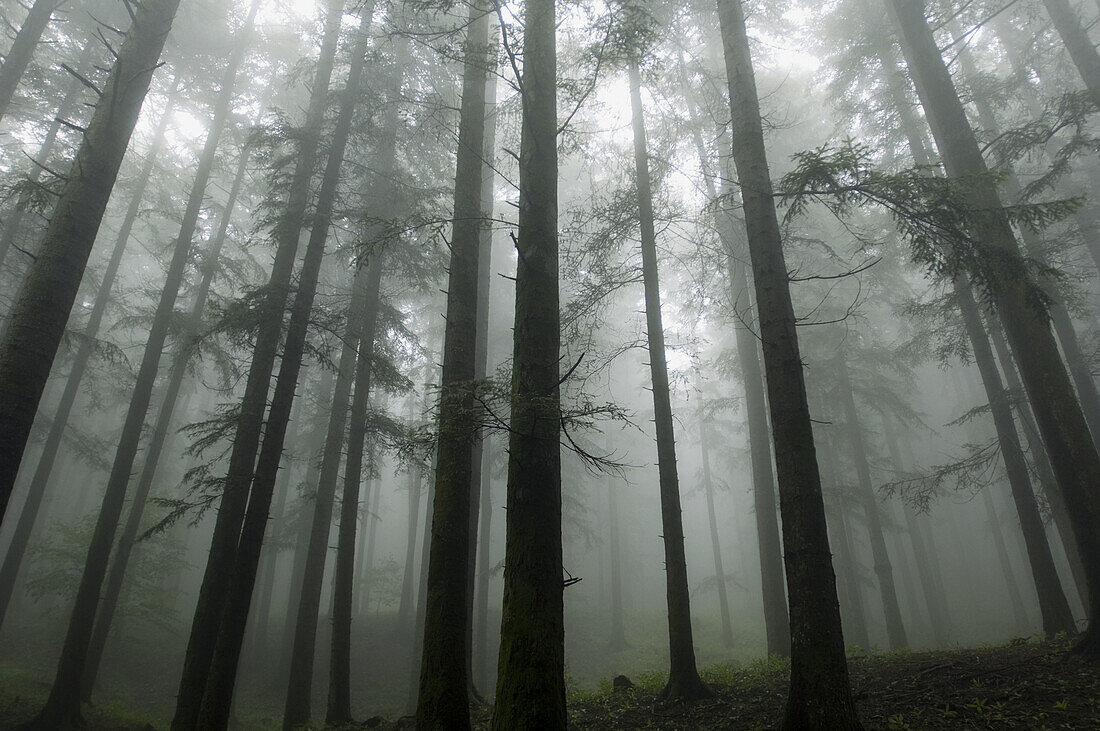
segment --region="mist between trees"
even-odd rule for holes
[[[1063,634],[1086,663],[1100,654],[1092,619],[1100,605],[1100,394],[1096,386],[1100,260],[1097,3],[1066,0],[605,1],[445,2],[434,0],[42,0],[4,5],[0,103],[0,669],[12,710],[0,726],[49,729],[93,725],[106,704],[175,730],[345,725],[375,716],[421,728],[566,729],[574,699],[619,675],[657,674],[661,709],[716,702],[707,668],[777,655],[785,665],[786,705],[770,721],[785,728],[861,728],[848,661],[890,650],[947,648]]]

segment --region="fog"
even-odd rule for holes
[[[724,709],[726,667],[780,673],[769,726],[840,729],[879,725],[848,665],[930,657],[921,673],[953,664],[936,653],[1029,640],[1060,642],[1090,663],[1100,649],[1090,621],[1100,596],[1098,339],[1097,132],[1100,62],[1092,37],[1099,4],[1066,0],[889,1],[672,3],[530,0],[520,3],[166,0],[4,3],[0,93],[0,635],[0,728],[289,728],[414,722],[424,728],[631,728],[642,721],[590,715],[623,681],[654,690],[654,709],[712,708],[675,728],[752,727]]]

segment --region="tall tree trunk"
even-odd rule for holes
[[[4,57],[3,63],[0,67],[0,120],[8,112],[10,103],[32,57],[35,49],[49,22],[54,11],[63,4],[66,0],[35,0],[23,22],[9,51]]]
[[[908,645],[897,597],[892,567],[887,549],[878,506],[874,493],[862,427],[857,411],[847,363],[842,354],[838,354],[838,370],[844,403],[845,415],[862,504],[867,525],[875,573],[878,581],[890,648],[896,650]]]
[[[69,81],[61,101],[34,158],[35,164],[28,174],[28,180],[33,184],[39,180],[43,171],[47,168],[62,124],[72,113],[81,93],[85,88],[80,80],[74,76]],[[29,197],[22,194],[17,200],[15,206],[7,215],[0,230],[0,267],[2,265],[20,231],[22,221],[30,202]],[[76,67],[83,73],[92,54],[93,45],[99,42],[97,38],[86,42]],[[3,69],[0,67],[0,80],[3,76]]]
[[[709,460],[709,447],[705,422],[701,417],[700,424],[700,449],[701,453],[703,486],[705,493],[712,550],[713,555],[723,633],[723,641],[727,647],[732,647],[734,643],[726,586],[726,577],[722,559],[715,507]]]
[[[1026,399],[1016,403],[1016,412],[1024,427],[1023,431],[1028,442],[1033,462],[1060,536],[1078,593],[1083,603],[1087,595],[1087,576],[1078,551],[1070,521],[1062,494],[1057,485],[1050,462],[1038,431],[1030,405]],[[991,322],[989,332],[1010,391],[1023,394],[1023,387],[999,324]]]
[[[355,107],[358,100],[371,32],[369,20],[373,11],[373,2],[361,8],[362,21],[351,50],[351,65],[346,85],[340,96],[338,115],[312,221],[312,227],[293,304],[277,380],[251,487],[248,504],[232,566],[229,589],[226,593],[197,723],[198,728],[219,731],[227,727],[243,638],[275,481],[281,460],[290,413],[294,400],[317,283],[332,217],[344,154],[350,135]]]
[[[485,679],[474,672],[486,665],[485,632],[482,624],[488,622],[485,607],[488,600],[488,559],[491,506],[487,492],[490,488],[490,453],[486,450],[488,434],[482,430],[476,435],[472,450],[469,544],[467,579],[468,602],[467,653],[468,694],[472,701],[483,705],[484,701],[477,687],[487,687]],[[479,200],[481,213],[478,236],[477,325],[475,333],[474,381],[482,381],[487,378],[489,366],[488,338],[493,227],[495,169],[494,164],[496,140],[496,74],[487,74],[485,80],[485,113]],[[489,44],[487,55],[491,60],[497,58],[497,45],[495,40]],[[486,35],[494,40],[499,29],[491,23]]]
[[[792,640],[790,686],[782,728],[860,729],[851,692],[819,475],[793,308],[764,143],[761,116],[741,0],[718,0],[718,10],[730,96],[734,160],[742,194],[755,288],[777,467]]]
[[[1092,528],[1100,518],[1100,461],[1085,419],[1053,337],[1046,312],[1036,304],[1035,284],[1022,277],[994,277],[990,293],[1001,317],[1059,483],[1074,522],[1075,535],[1089,578],[1088,613],[1090,620],[1100,614],[1100,535]],[[924,16],[924,3],[889,0],[888,8],[893,11],[902,37],[902,45],[949,176],[972,179],[985,173],[987,169],[948,72]],[[990,186],[971,186],[967,196],[973,208],[987,212],[981,227],[983,242],[1006,257],[1019,259],[1019,247],[995,189]],[[1100,633],[1090,626],[1077,646],[1080,651],[1092,655],[1100,654]]]
[[[668,702],[685,702],[712,695],[699,677],[694,652],[690,610],[690,602],[675,448],[675,438],[669,390],[660,297],[660,291],[647,144],[640,90],[640,74],[635,63],[629,69],[637,195],[640,223],[648,349],[654,409],[666,578],[670,667],[669,679],[659,697]]]
[[[79,720],[83,684],[97,608],[118,526],[166,341],[175,311],[175,305],[191,254],[195,230],[221,134],[230,115],[237,72],[249,45],[252,23],[259,6],[259,0],[253,0],[247,19],[235,38],[236,48],[228,63],[205,142],[197,164],[195,176],[148,336],[88,551],[53,686],[39,720],[61,725]]]
[[[164,139],[174,102],[178,79],[173,81],[167,102],[156,129],[142,169],[138,177],[84,330],[84,337],[76,352],[64,389],[55,412],[12,537],[0,569],[0,624],[6,615],[21,565],[34,528],[81,384],[94,350],[94,344],[111,298],[111,293],[121,262]]]
[[[743,237],[737,234],[737,224],[728,210],[722,210],[717,222],[719,235],[725,248],[731,300],[734,307],[744,311],[735,324],[736,348],[744,389],[753,490],[754,509],[761,576],[761,596],[764,614],[767,654],[786,657],[790,655],[790,629],[786,595],[781,542],[777,512],[774,468],[768,424],[765,388],[755,335],[745,323],[752,320],[750,312],[752,297],[746,273]],[[709,200],[718,201],[723,194],[725,186],[717,187],[701,134],[696,126],[693,135]],[[690,119],[701,118],[690,94],[686,98]],[[687,87],[686,75],[681,74]]]
[[[200,283],[196,290],[189,315],[184,325],[179,347],[172,365],[160,407],[131,504],[131,509],[118,544],[104,590],[89,647],[82,690],[82,700],[89,700],[95,684],[95,680],[122,589],[128,562],[140,529],[146,504],[154,483],[161,454],[167,440],[180,393],[191,359],[191,348],[200,333],[204,311],[214,277],[220,266],[221,252],[227,238],[230,219],[247,169],[249,151],[247,147],[241,153],[231,190],[215,236],[205,256]]]
[[[372,368],[383,266],[381,255],[376,253],[361,271],[367,280],[368,296],[367,309],[359,335],[355,377],[355,392],[352,400],[334,578],[328,704],[325,724],[333,727],[351,723],[351,636],[356,537],[356,525],[359,514],[359,492],[362,479],[363,454],[366,435]]]
[[[283,728],[288,731],[310,722],[317,632],[330,539],[335,498],[340,465],[344,452],[349,403],[356,374],[356,361],[361,335],[367,327],[373,328],[374,322],[366,323],[378,313],[368,310],[369,302],[378,296],[372,291],[367,268],[357,270],[352,289],[352,297],[348,308],[342,349],[331,399],[324,449],[316,488],[308,543],[300,548],[306,552],[302,584],[291,587],[298,601],[283,716]]]
[[[300,136],[299,149],[284,208],[273,233],[276,249],[269,280],[259,304],[257,333],[229,460],[227,475],[211,541],[211,546],[190,631],[171,729],[175,731],[191,731],[196,725],[217,634],[221,610],[230,585],[230,571],[236,552],[267,408],[271,377],[281,338],[284,313],[291,289],[291,280],[317,156],[318,137],[324,117],[345,0],[328,0],[325,24],[305,122]]]
[[[2,522],[30,430],[115,180],[180,0],[147,0],[136,13],[134,23],[120,48],[62,190],[34,262],[14,308],[9,326],[0,343],[0,518]]]
[[[1095,45],[1091,40],[1069,0],[1042,0],[1044,5],[1071,59],[1094,102],[1100,106],[1100,58]]]
[[[903,504],[902,509],[916,564],[922,592],[928,612],[934,640],[937,646],[946,646],[950,640],[950,622],[948,609],[943,592],[937,589],[933,571],[934,551],[927,541],[915,515],[908,505]],[[883,432],[892,463],[900,476],[905,470],[896,435],[890,419],[883,415]]]
[[[413,644],[411,649],[409,667],[408,694],[406,702],[406,710],[409,715],[415,715],[419,691],[419,682],[423,651],[423,626],[426,608],[427,564],[425,558],[430,550],[430,526],[432,522],[434,479],[435,465],[433,456],[431,469],[427,472],[426,484],[429,490],[426,496],[424,529],[421,535],[421,560],[419,568],[416,613],[413,630]]]
[[[960,276],[955,283],[956,297],[973,350],[975,362],[979,370],[993,417],[1012,495],[1018,514],[1043,621],[1044,632],[1051,635],[1061,632],[1075,633],[1075,623],[1055,568],[1032,487],[1026,462],[1011,413],[1008,394],[1005,392],[979,312],[968,282]]]
[[[564,673],[564,609],[561,523],[560,404],[560,314],[559,309],[557,211],[558,160],[557,151],[557,84],[555,0],[527,0],[524,21],[519,211],[511,409],[507,490],[505,579],[497,685],[491,727],[496,731],[521,728],[565,729],[567,724]]]
[[[399,635],[403,638],[411,637],[416,612],[416,608],[413,584],[416,576],[416,545],[423,478],[420,468],[414,465],[409,468],[408,507],[405,560],[404,564],[402,588],[398,612]]]
[[[446,324],[439,403],[439,429],[431,544],[428,557],[428,582],[419,696],[417,706],[418,729],[470,728],[469,703],[469,574],[471,563],[471,518],[477,514],[472,507],[473,445],[479,434],[470,428],[471,418],[477,419],[473,381],[476,367],[478,270],[482,221],[481,190],[485,133],[489,11],[471,3],[465,48],[447,295]]]

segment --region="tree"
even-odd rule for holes
[[[1100,514],[1096,486],[1100,481],[1100,459],[1091,440],[1087,424],[1052,335],[1046,309],[1035,301],[1036,284],[1016,270],[1007,275],[991,270],[986,278],[987,294],[996,305],[1059,482],[1071,514],[1082,560],[1089,574],[1089,618],[1096,616],[1100,606],[1100,537],[1088,528]],[[1019,247],[995,188],[980,179],[988,170],[949,74],[925,19],[923,3],[890,1],[888,7],[900,32],[903,51],[949,177],[976,181],[969,187],[968,202],[973,209],[987,211],[980,236],[994,260],[1019,261]],[[1078,645],[1081,652],[1091,655],[1100,653],[1100,635],[1089,627]]]
[[[0,343],[0,522],[5,518],[6,509],[35,415],[109,197],[180,0],[147,0],[137,11],[100,96],[58,200],[36,258],[14,308],[8,329]]]
[[[850,688],[818,468],[781,236],[772,193],[755,80],[741,0],[719,0],[718,9],[729,90],[733,132],[733,156],[741,191],[753,273],[776,460],[791,627],[791,680],[783,724],[784,728],[860,729]]]
[[[439,404],[439,437],[428,570],[423,650],[416,724],[425,729],[469,727],[469,658],[471,542],[476,540],[476,527],[472,534],[470,516],[476,514],[476,500],[471,502],[475,434],[469,425],[475,413],[475,385],[480,243],[482,209],[481,196],[486,119],[486,80],[490,69],[488,53],[489,11],[471,3],[465,45],[447,296],[446,324]]]
[[[64,4],[65,0],[35,0],[23,22],[9,51],[4,57],[3,63],[0,67],[0,120],[6,114],[15,91],[21,80],[37,45],[57,8]]]
[[[229,586],[229,573],[225,568],[232,565],[245,512],[267,405],[271,377],[283,329],[284,310],[289,299],[290,285],[317,155],[318,135],[325,112],[344,5],[343,0],[330,0],[327,5],[324,28],[305,121],[284,208],[275,225],[276,252],[267,286],[262,294],[257,314],[258,324],[255,343],[235,432],[221,501],[211,541],[211,547],[191,627],[171,731],[188,731],[195,728],[217,633],[220,614]]]
[[[676,460],[674,427],[670,400],[658,277],[658,270],[646,136],[640,88],[641,81],[637,63],[632,63],[629,68],[637,200],[639,212],[648,348],[655,420],[666,576],[666,597],[669,621],[670,671],[668,681],[661,693],[662,699],[671,702],[686,702],[711,696],[710,692],[699,678],[693,645],[687,572]]]
[[[516,280],[512,389],[507,490],[505,580],[496,698],[491,725],[497,731],[516,728],[565,729],[567,725],[564,672],[563,578],[561,524],[560,399],[560,326],[558,276],[557,195],[558,173],[557,134],[557,77],[555,0],[527,0],[524,13],[521,137],[519,223],[516,245],[519,258]]]

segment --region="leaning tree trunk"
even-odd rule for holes
[[[792,638],[790,687],[783,723],[784,728],[860,729],[850,688],[838,602],[813,435],[787,273],[764,144],[762,122],[741,0],[719,0],[718,8],[730,96],[734,160],[741,188],[756,294],[778,478]]]
[[[70,79],[60,103],[34,158],[34,165],[27,175],[30,184],[36,184],[47,167],[64,120],[72,113],[79,98],[79,93],[85,89],[80,79],[74,77]],[[28,195],[20,195],[13,208],[6,216],[0,229],[0,267],[2,265],[20,231],[23,218],[29,206],[30,200]],[[84,72],[94,44],[99,43],[98,39],[92,39],[86,42],[76,67],[79,71]],[[0,78],[4,74],[0,68]]]
[[[311,715],[313,681],[317,631],[330,538],[336,489],[339,478],[339,469],[344,450],[349,403],[355,377],[357,352],[367,319],[374,317],[376,313],[368,313],[368,304],[373,296],[365,267],[357,271],[347,312],[343,343],[331,399],[324,449],[314,497],[314,504],[308,542],[300,548],[306,552],[302,583],[291,587],[298,599],[283,717],[283,728],[289,731],[309,723]]]
[[[1044,633],[1051,635],[1061,632],[1074,633],[1076,629],[1072,614],[1057,573],[1033,491],[1027,465],[1011,413],[1009,395],[1005,392],[979,311],[968,282],[960,276],[955,283],[956,297],[972,347],[994,421],[1012,495],[1017,511],[1042,616]]]
[[[159,121],[117,236],[84,330],[84,336],[76,352],[67,380],[52,421],[13,534],[0,568],[0,625],[6,615],[20,570],[49,482],[86,369],[92,357],[97,336],[111,298],[111,292],[134,224],[157,158],[164,142],[165,134],[175,100],[176,81],[174,79],[165,108]]]
[[[475,393],[478,273],[482,219],[481,190],[485,131],[489,12],[471,3],[464,53],[464,65],[450,251],[445,333],[439,404],[437,457],[422,660],[417,712],[417,729],[469,728],[469,579],[471,544],[471,493],[473,474],[473,446],[479,431],[471,426],[477,419]]]
[[[237,72],[246,50],[253,20],[260,0],[254,0],[245,24],[235,39],[238,45],[227,66],[209,130],[196,169],[196,173],[146,343],[88,551],[54,682],[40,719],[63,724],[79,718],[83,683],[98,604],[120,518],[144,428],[146,416],[158,375],[160,361],[173,319],[176,300],[190,259],[195,230],[221,134],[230,115]]]
[[[867,524],[874,569],[878,581],[890,647],[895,650],[907,646],[908,642],[898,602],[892,567],[887,549],[881,518],[871,479],[867,453],[861,424],[859,420],[846,361],[841,353],[838,357],[838,371],[843,392],[841,397],[844,401],[845,415],[859,487],[860,496]]]
[[[130,556],[137,540],[146,505],[154,483],[161,454],[168,439],[169,431],[192,355],[191,348],[199,337],[205,308],[214,277],[220,267],[221,251],[227,238],[230,219],[245,176],[249,155],[247,146],[241,153],[234,179],[219,225],[202,267],[202,278],[196,291],[164,391],[161,405],[146,451],[144,461],[131,504],[130,512],[115,551],[114,560],[107,578],[89,647],[82,690],[82,700],[89,701],[121,593]]]
[[[53,12],[65,2],[65,0],[35,0],[19,30],[13,43],[0,68],[0,120],[8,112],[10,103],[32,57],[35,49],[51,19]]]
[[[305,122],[284,209],[275,226],[274,235],[276,250],[269,279],[258,308],[256,338],[239,414],[222,497],[217,515],[208,558],[190,631],[171,729],[175,731],[191,731],[196,725],[217,634],[221,609],[229,589],[230,573],[244,516],[267,406],[271,377],[283,330],[284,313],[291,289],[291,280],[317,156],[318,134],[324,118],[345,0],[329,0],[326,10],[326,20]]]
[[[640,90],[640,73],[635,62],[629,69],[635,164],[641,243],[648,348],[654,410],[666,579],[670,667],[669,680],[659,696],[667,702],[686,702],[712,695],[699,677],[695,659],[690,612],[690,602],[675,448],[675,438],[669,390],[660,297],[656,243],[653,217],[651,184],[649,176],[647,144]]]
[[[505,579],[497,685],[491,727],[497,731],[526,728],[554,731],[567,727],[564,669],[563,575],[561,526],[560,401],[560,331],[557,216],[558,157],[557,152],[557,84],[555,0],[528,0],[525,6],[519,209],[511,409],[507,489]]]
[[[1086,421],[1052,334],[1046,310],[1036,304],[1037,285],[1025,277],[999,277],[993,272],[990,294],[1000,314],[1053,466],[1074,523],[1075,536],[1089,577],[1088,615],[1091,623],[1077,647],[1089,655],[1100,655],[1100,630],[1095,632],[1090,620],[1100,615],[1100,535],[1093,529],[1100,517],[1100,457],[1094,447]],[[988,170],[940,52],[924,17],[923,3],[890,0],[888,6],[894,13],[906,58],[949,176],[974,180]],[[1009,260],[1020,260],[1019,248],[994,186],[970,186],[966,195],[974,209],[986,212],[981,226],[983,242]]]
[[[1043,0],[1044,5],[1071,58],[1092,98],[1093,102],[1100,107],[1100,58],[1095,45],[1089,37],[1076,12],[1068,0]]]
[[[781,543],[776,504],[774,468],[767,418],[767,408],[764,382],[755,335],[745,323],[752,319],[748,311],[752,300],[742,252],[744,248],[735,229],[736,223],[728,210],[722,209],[717,222],[719,235],[725,249],[732,307],[745,310],[735,324],[736,349],[743,382],[754,500],[754,515],[756,523],[767,653],[787,657],[790,653],[790,630],[786,596]],[[709,200],[717,204],[725,189],[716,185],[701,134],[696,126],[693,135]],[[686,98],[690,119],[701,119],[690,93]]]
[[[123,157],[180,0],[147,0],[136,13],[134,23],[117,53],[117,58],[104,86],[45,233],[37,255],[14,308],[8,328],[0,344],[0,522],[3,518],[33,421]]]
[[[1006,583],[1006,588],[1013,610],[1017,631],[1026,636],[1031,633],[1031,624],[1026,611],[1021,593],[1008,552],[1003,532],[989,489],[982,491],[990,529],[999,563]]]
[[[326,725],[336,727],[351,723],[351,637],[356,536],[364,446],[366,435],[372,368],[383,266],[381,254],[375,253],[363,272],[367,282],[368,300],[359,335],[354,387],[355,391],[351,407],[348,441],[333,585],[332,628]]]
[[[700,422],[700,447],[701,455],[703,488],[705,493],[708,516],[708,520],[720,608],[724,643],[728,647],[732,647],[734,643],[726,586],[726,576],[723,564],[717,522],[710,468],[706,421],[701,417]]]
[[[361,11],[363,19],[351,51],[351,65],[345,88],[340,96],[339,109],[328,159],[317,198],[310,235],[293,304],[277,380],[252,483],[239,541],[230,572],[229,589],[226,593],[196,727],[218,731],[227,727],[243,639],[275,482],[281,461],[291,409],[293,405],[317,283],[333,213],[344,155],[350,135],[355,107],[358,100],[371,32],[369,20],[374,4],[369,3]]]

